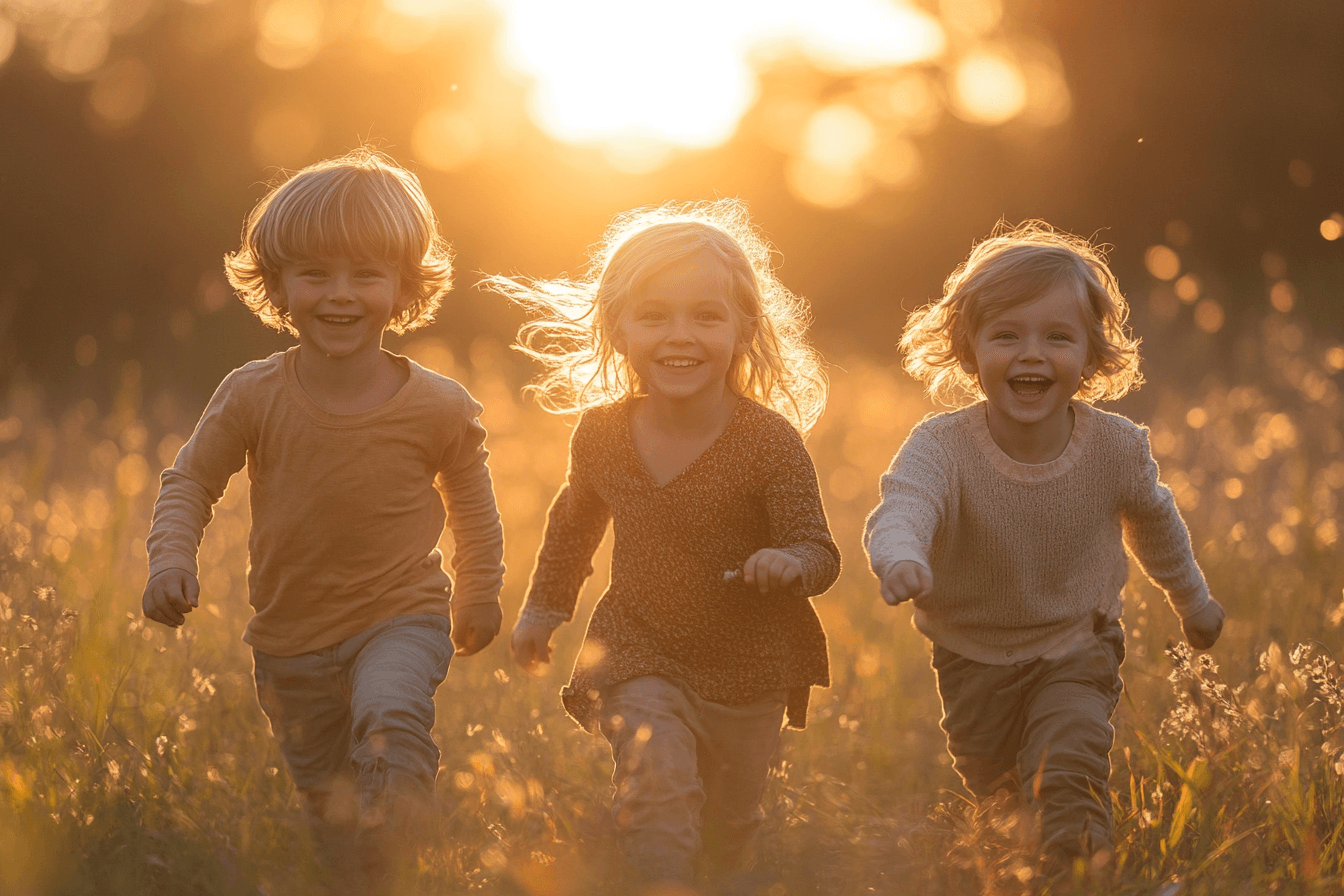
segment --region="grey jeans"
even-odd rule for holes
[[[396,872],[384,866],[419,837],[430,820],[440,753],[431,735],[435,717],[434,693],[445,677],[453,652],[448,618],[435,615],[397,616],[325,649],[284,658],[253,650],[257,696],[304,803],[322,862],[335,880],[355,891],[377,891],[377,883],[360,878]]]
[[[615,765],[613,806],[621,849],[633,872],[647,882],[692,883],[698,862],[704,861],[712,871],[734,871],[749,863],[751,843],[764,818],[760,805],[772,757],[779,742],[787,693],[780,689],[743,705],[726,705],[705,700],[679,680],[647,675],[607,687],[602,694],[601,731],[610,743]]]
[[[982,799],[1005,787],[1019,788],[1029,804],[1040,807],[1043,848],[1047,854],[1066,859],[1113,848],[1109,782],[1109,753],[1115,736],[1110,721],[1122,690],[1119,668],[1124,658],[1124,633],[1119,622],[1101,622],[1092,640],[1065,656],[1010,665],[981,664],[935,645],[933,660],[944,711],[943,725],[956,771],[974,796]]]

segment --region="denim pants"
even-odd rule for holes
[[[453,653],[449,619],[436,615],[397,616],[336,644],[311,653],[281,658],[254,650],[254,671],[258,698],[304,803],[321,863],[337,885],[353,892],[377,892],[379,879],[399,870],[387,867],[418,841],[431,821],[439,752],[431,734],[435,719],[434,692],[445,677]]]
[[[1091,640],[1065,656],[1010,665],[984,665],[935,645],[933,661],[944,711],[943,726],[955,767],[970,792],[980,800],[1005,787],[1018,787],[1028,803],[1040,809],[1043,853],[1048,857],[1066,860],[1113,848],[1109,782],[1109,753],[1115,736],[1110,721],[1122,689],[1119,669],[1124,657],[1124,634],[1119,622],[1102,622]]]
[[[760,803],[773,755],[779,742],[787,694],[785,690],[773,691],[745,705],[726,705],[704,700],[682,681],[646,675],[608,687],[602,693],[601,730],[611,746],[615,766],[613,807],[620,847],[631,870],[644,881],[691,884],[701,860],[713,871],[736,871],[749,864],[751,843],[764,818]]]

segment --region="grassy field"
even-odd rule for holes
[[[250,656],[238,637],[246,620],[246,482],[235,479],[202,546],[202,606],[178,632],[147,624],[139,614],[146,532],[159,469],[172,458],[200,409],[143,394],[135,365],[125,366],[115,406],[76,405],[53,419],[30,388],[15,387],[0,419],[0,894],[303,894],[309,851],[294,794],[251,691]],[[1344,680],[1333,654],[1343,621],[1340,498],[1344,491],[1343,347],[1316,341],[1282,316],[1269,319],[1238,350],[1227,375],[1186,382],[1153,381],[1141,394],[1157,457],[1194,534],[1197,554],[1229,618],[1224,638],[1207,657],[1169,648],[1180,627],[1158,593],[1136,573],[1126,598],[1129,648],[1112,775],[1118,842],[1111,883],[1058,884],[1056,891],[1192,894],[1337,893],[1344,889]],[[1035,888],[1025,851],[1031,830],[1014,814],[974,810],[962,795],[944,748],[927,645],[909,624],[909,609],[883,606],[862,558],[859,534],[880,474],[911,425],[931,408],[894,368],[852,358],[832,371],[833,399],[810,444],[846,567],[838,586],[816,602],[830,637],[834,685],[815,694],[809,728],[787,733],[767,795],[761,857],[783,874],[768,894],[1012,894]],[[571,725],[557,701],[606,566],[600,562],[576,623],[558,633],[557,664],[540,677],[523,676],[508,660],[505,636],[480,655],[455,663],[439,695],[441,833],[423,857],[422,891],[553,896],[616,892],[608,817],[610,758],[604,743]],[[507,538],[506,627],[519,608],[546,505],[564,474],[567,427],[521,400],[505,348],[484,341],[458,360],[437,342],[419,341],[404,351],[466,382],[483,404]]]

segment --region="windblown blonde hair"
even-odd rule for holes
[[[381,260],[398,266],[402,296],[409,300],[406,309],[392,319],[387,328],[400,334],[431,322],[443,297],[451,289],[452,251],[439,232],[437,220],[416,176],[381,152],[363,146],[340,157],[322,161],[301,170],[274,187],[252,210],[244,225],[240,249],[224,257],[226,276],[242,301],[268,326],[298,336],[278,289],[281,266],[309,259],[338,257]]]
[[[1128,329],[1128,305],[1107,265],[1103,247],[1075,235],[1058,231],[1041,220],[1029,220],[1014,228],[1001,221],[989,237],[975,246],[966,261],[946,279],[942,298],[911,313],[900,341],[906,372],[924,383],[931,398],[955,407],[984,397],[977,378],[962,369],[962,362],[974,362],[974,343],[982,323],[1010,308],[1032,301],[1061,284],[1076,284],[1083,299],[1087,327],[1088,363],[1096,365],[1095,373],[1083,380],[1077,396],[1088,401],[1117,399],[1143,383],[1139,367],[1139,342]]]
[[[730,286],[732,307],[738,324],[755,332],[747,351],[735,357],[726,377],[733,391],[778,411],[805,435],[822,415],[828,391],[820,358],[805,337],[810,318],[806,302],[786,289],[774,274],[771,247],[750,220],[746,204],[733,198],[718,201],[637,209],[617,216],[592,252],[587,276],[580,279],[537,280],[497,276],[484,279],[483,285],[509,298],[533,315],[520,329],[516,348],[542,364],[544,371],[530,388],[542,406],[556,413],[573,413],[643,394],[637,374],[613,345],[610,337],[627,305],[650,278],[685,258],[705,251],[723,263]]]

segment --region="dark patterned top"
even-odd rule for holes
[[[522,619],[553,627],[572,618],[581,587],[592,571],[591,558],[612,519],[614,530],[611,584],[595,608],[569,684],[562,693],[565,708],[585,729],[595,728],[602,687],[649,674],[683,680],[705,700],[731,705],[746,703],[771,690],[788,689],[787,724],[804,728],[810,686],[830,684],[825,636],[809,597],[823,593],[838,577],[841,559],[826,522],[813,465],[800,436],[782,416],[748,399],[739,400],[723,433],[678,475],[659,487],[638,456],[630,430],[628,400],[587,411],[572,434],[568,477],[551,506]],[[804,577],[793,593],[762,595],[739,580],[725,581],[725,572],[739,569],[753,553],[771,546],[799,559]]]

